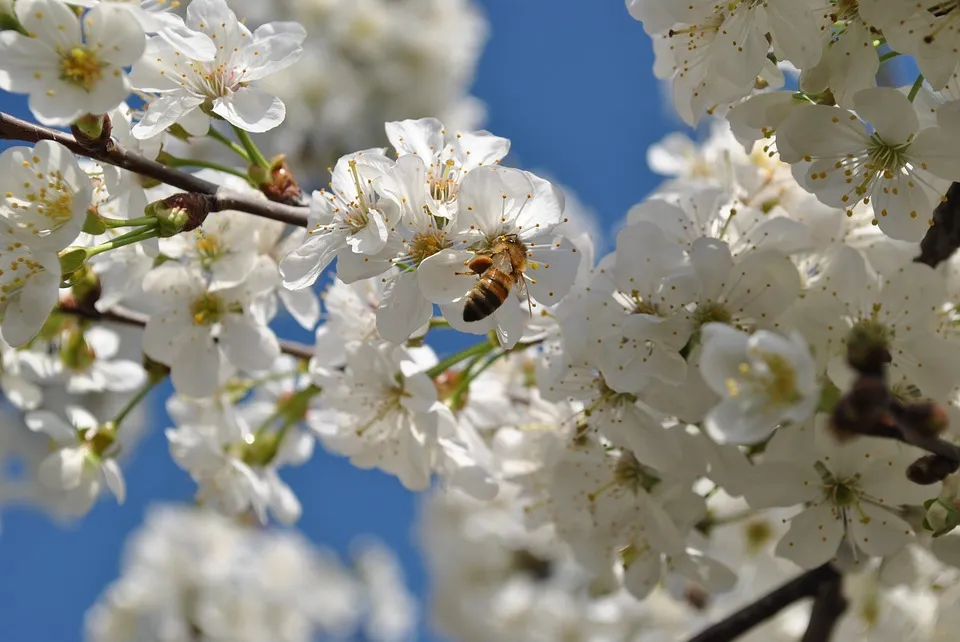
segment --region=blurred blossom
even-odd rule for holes
[[[142,529],[128,541],[120,578],[110,585],[86,616],[86,639],[90,642],[179,642],[186,640],[229,642],[307,642],[322,634],[343,640],[363,625],[371,642],[403,640],[404,627],[415,621],[415,603],[403,585],[391,552],[378,544],[362,555],[359,578],[342,565],[331,552],[315,548],[299,534],[285,531],[259,530],[204,510],[163,505],[151,510]],[[369,612],[370,623],[363,622]]]
[[[343,152],[384,144],[383,122],[431,116],[441,119],[450,130],[475,129],[483,121],[485,108],[469,91],[489,27],[473,0],[282,0],[266,3],[256,0],[237,0],[232,6],[251,28],[274,20],[297,20],[309,33],[300,62],[263,80],[261,86],[281,99],[287,107],[284,125],[268,143],[272,151],[288,153],[297,169],[315,177],[322,176],[327,166]]]

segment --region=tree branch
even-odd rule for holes
[[[920,245],[922,253],[913,260],[934,267],[946,260],[960,247],[960,183],[954,182],[948,189],[944,199],[937,205],[932,214],[933,224],[927,231]]]
[[[111,139],[101,150],[82,145],[71,135],[22,120],[0,111],[0,139],[15,140],[35,143],[41,140],[50,140],[61,144],[77,154],[145,176],[188,192],[203,194],[211,198],[211,211],[236,210],[300,227],[307,227],[307,208],[291,206],[255,198],[237,193],[219,193],[219,185],[144,157],[127,150]]]
[[[801,642],[828,642],[831,638],[834,628],[847,607],[847,600],[842,591],[842,577],[837,574],[822,582],[816,595],[807,629],[802,638]]]
[[[804,573],[760,598],[724,619],[712,625],[688,641],[691,642],[729,642],[775,615],[788,606],[802,599],[820,595],[824,585],[834,581],[839,588],[841,576],[833,566],[828,563]],[[817,642],[825,642],[826,638],[819,638]],[[811,625],[815,615],[811,619]]]
[[[78,305],[75,301],[61,299],[56,311],[63,314],[67,314],[99,322],[110,322],[130,326],[144,327],[150,316],[132,310],[116,307],[101,313],[94,308]],[[313,357],[315,351],[312,347],[296,342],[280,339],[281,352],[300,359],[308,360]]]

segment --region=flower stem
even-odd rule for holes
[[[250,157],[245,149],[236,143],[230,140],[211,126],[206,135],[219,142],[231,150],[243,159],[247,163],[251,162]]]
[[[922,86],[924,78],[922,74],[918,74],[918,75],[911,88],[907,97],[910,102],[913,102],[919,91]]]
[[[137,229],[95,247],[86,249],[87,258],[97,255],[104,252],[152,238],[157,235],[156,222],[155,219],[152,224]]]
[[[242,179],[252,186],[252,181],[244,171],[214,162],[198,159],[182,158],[170,156],[164,159],[164,164],[173,167],[194,167],[211,169],[232,175]]]
[[[232,127],[238,139],[245,150],[251,162],[265,169],[269,168],[270,164],[260,151],[250,136],[248,132],[234,125]]]
[[[117,414],[111,422],[115,431],[119,430],[121,424],[127,416],[147,395],[150,391],[167,377],[149,377],[143,386],[134,394]]]
[[[148,216],[130,219],[115,219],[113,218],[100,216],[100,221],[108,228],[113,228],[150,225],[157,220],[153,217],[146,217]]]
[[[483,342],[470,347],[462,351],[449,356],[425,372],[432,378],[439,376],[453,366],[465,360],[478,355],[483,355],[488,353],[493,350],[494,346],[488,342]]]
[[[885,53],[879,57],[879,62],[882,63],[893,58],[901,55],[900,52],[894,51],[890,51]]]

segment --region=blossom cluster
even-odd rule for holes
[[[86,637],[93,642],[117,642],[139,639],[162,640],[202,639],[258,642],[267,639],[293,642],[314,639],[320,634],[344,639],[362,629],[365,639],[378,642],[398,642],[408,639],[415,621],[410,596],[397,567],[397,560],[380,544],[371,540],[357,547],[353,569],[346,568],[332,552],[315,548],[297,533],[259,532],[207,511],[163,505],[150,510],[140,531],[133,534],[124,553],[122,573],[87,614]]]
[[[838,625],[845,639],[932,639],[950,629],[960,557],[960,480],[955,467],[934,475],[960,441],[960,258],[924,259],[937,212],[960,179],[957,8],[944,2],[744,2],[628,0],[627,7],[654,39],[657,76],[671,80],[677,111],[691,124],[713,114],[706,141],[672,133],[648,151],[648,162],[666,181],[627,212],[611,253],[602,256],[582,209],[553,182],[508,163],[509,139],[453,125],[485,27],[467,2],[284,2],[281,9],[319,32],[315,43],[298,21],[272,21],[274,4],[252,3],[253,30],[222,0],[192,0],[179,15],[171,3],[19,0],[0,9],[0,89],[28,95],[31,113],[44,126],[70,126],[74,138],[35,127],[42,140],[0,152],[0,389],[24,424],[0,433],[0,449],[21,455],[28,468],[11,498],[37,502],[59,516],[83,517],[103,494],[124,502],[123,457],[135,446],[140,403],[168,379],[166,441],[172,458],[196,483],[196,501],[211,513],[157,512],[133,547],[125,574],[89,616],[90,639],[179,639],[199,632],[212,639],[302,639],[355,626],[359,601],[369,603],[368,639],[399,639],[410,630],[409,605],[383,552],[367,555],[358,579],[309,552],[299,539],[240,528],[239,523],[294,525],[309,506],[281,476],[284,467],[307,465],[318,447],[394,477],[410,491],[429,491],[422,530],[435,589],[434,621],[446,633],[465,640],[648,639],[685,637],[799,572],[828,564],[844,573],[850,608]],[[277,132],[280,150],[303,154],[305,119],[280,135],[289,106],[300,113],[318,109],[323,151],[363,148],[340,157],[325,176],[298,177],[328,187],[303,193],[282,155],[267,158],[250,135]],[[910,87],[876,86],[881,62],[909,54],[922,73]],[[757,639],[795,639],[808,614],[803,604],[753,632]],[[296,345],[277,334],[286,316],[315,338],[312,346]],[[437,336],[451,329],[466,348],[439,350]],[[304,60],[332,75],[299,84]],[[788,66],[800,71],[796,89],[783,89]],[[96,408],[89,395],[110,395],[115,407]],[[349,88],[333,98],[309,83]],[[106,324],[140,327],[121,336]]]

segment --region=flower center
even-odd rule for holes
[[[206,293],[193,302],[190,309],[193,321],[195,325],[208,326],[219,322],[223,317],[226,311],[226,307],[223,301],[219,296],[210,293]]]
[[[221,255],[223,249],[223,245],[220,238],[215,234],[198,233],[196,244],[196,248],[201,261],[206,268]]]
[[[423,234],[418,233],[411,242],[410,248],[410,255],[415,265],[419,265],[425,259],[452,245],[446,238],[446,232],[439,230],[431,230],[430,232]]]
[[[427,178],[431,195],[438,203],[449,203],[456,199],[458,191],[458,181],[459,173],[452,158],[441,164],[437,163],[430,167]]]
[[[617,484],[624,486],[635,492],[642,490],[649,492],[660,482],[660,477],[652,470],[640,463],[632,452],[628,450],[624,450],[616,464],[614,475]]]
[[[93,51],[85,47],[78,46],[72,48],[61,56],[60,67],[60,78],[89,92],[93,91],[102,78],[106,64],[100,60]]]
[[[908,163],[904,151],[911,145],[909,141],[894,145],[884,142],[876,132],[870,138],[870,143],[866,151],[872,163],[864,165],[866,169],[875,171],[878,175],[882,173],[884,179],[890,179]]]
[[[765,520],[749,521],[743,529],[746,548],[752,552],[758,552],[773,538],[774,534],[773,530],[769,522]]]

